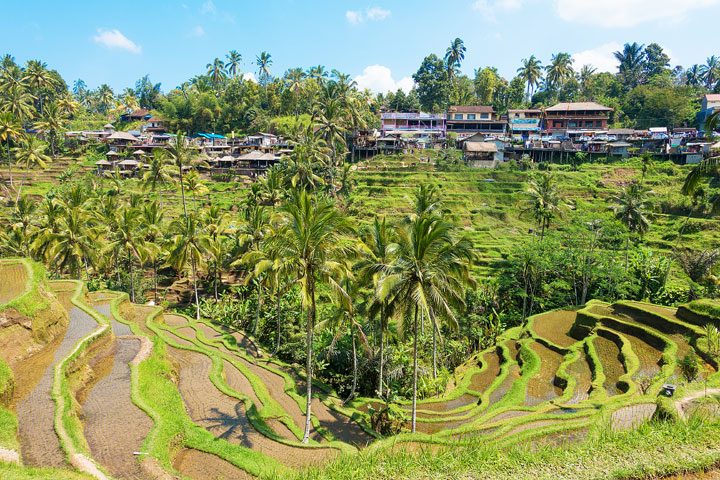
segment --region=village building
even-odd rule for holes
[[[154,116],[147,120],[148,123],[144,126],[144,132],[151,134],[156,133],[160,134],[168,132],[167,131],[166,121],[164,119]]]
[[[140,121],[147,120],[151,118],[151,114],[149,110],[141,108],[125,114],[121,115],[120,119],[124,122]]]
[[[720,94],[707,94],[702,97],[701,103],[701,110],[698,116],[699,124],[701,132],[705,132],[705,124],[708,117],[714,112],[720,110]]]
[[[563,102],[550,107],[545,110],[545,129],[553,136],[564,136],[572,138],[590,133],[599,132],[606,132],[610,114],[614,109],[592,102]]]
[[[524,138],[528,138],[530,135],[537,134],[542,130],[542,111],[538,109],[510,109],[508,112],[508,130],[510,135]]]
[[[506,130],[506,121],[499,119],[496,115],[492,106],[485,106],[477,105],[475,106],[452,106],[448,108],[447,122],[447,131],[461,134],[483,133],[489,135],[504,135]]]
[[[383,112],[381,115],[381,137],[392,135],[425,136],[430,137],[445,138],[447,130],[447,114],[432,114],[419,112]]]

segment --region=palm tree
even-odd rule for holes
[[[172,167],[168,162],[168,153],[166,150],[154,149],[153,154],[148,163],[148,168],[144,173],[142,179],[143,188],[152,192],[155,192],[159,186],[168,184],[173,181],[172,174]]]
[[[236,77],[240,71],[240,67],[242,60],[242,55],[235,50],[231,50],[226,56],[227,60],[228,60],[225,64],[225,68],[228,74],[229,74],[233,77]]]
[[[644,49],[644,45],[635,42],[625,44],[622,51],[617,51],[613,53],[619,64],[619,75],[623,78],[625,85],[629,88],[633,88],[642,82],[642,72],[646,57]]]
[[[109,241],[107,248],[110,250],[116,249],[125,251],[127,255],[128,267],[128,272],[130,276],[130,296],[131,302],[135,303],[135,291],[134,262],[136,261],[141,268],[147,256],[148,250],[145,243],[145,239],[141,231],[142,214],[140,210],[130,207],[126,207],[121,209],[117,216],[116,227],[110,232]]]
[[[260,252],[265,238],[270,232],[270,217],[268,211],[265,207],[257,205],[249,205],[243,210],[244,221],[237,229],[236,233],[237,243],[241,245],[248,252],[236,262],[233,262],[233,266],[240,265],[251,266],[249,274],[246,278],[246,283],[255,282],[257,293],[257,298],[255,319],[251,328],[251,334],[255,334],[259,322],[263,297],[263,275],[264,271],[251,269],[257,258],[257,252]]]
[[[158,262],[163,253],[162,247],[160,243],[163,236],[164,216],[163,211],[160,204],[156,199],[145,205],[142,210],[142,221],[147,260],[152,264],[153,270],[154,300],[156,304],[158,300],[157,296],[158,288],[158,275],[157,270],[158,266]]]
[[[89,277],[89,266],[93,263],[98,251],[98,231],[93,226],[88,212],[80,207],[65,209],[59,223],[58,232],[52,236],[51,258],[58,269],[68,271],[76,278],[80,278],[80,272],[84,267],[86,274],[86,278]]]
[[[532,55],[527,59],[522,59],[522,66],[517,71],[518,76],[523,79],[527,86],[526,94],[528,99],[530,99],[536,87],[538,87],[542,78],[542,66],[540,60],[533,55]]]
[[[379,336],[379,366],[377,395],[383,397],[384,373],[384,359],[385,334],[388,328],[388,320],[392,314],[392,305],[387,298],[381,298],[380,289],[382,278],[391,268],[393,251],[396,247],[394,240],[393,230],[388,228],[385,218],[380,219],[375,217],[372,228],[366,231],[362,237],[359,247],[360,259],[353,268],[358,274],[358,282],[372,289],[374,293],[368,309],[369,317],[378,316],[379,320],[378,330]]]
[[[192,167],[194,163],[196,155],[196,151],[189,144],[185,136],[182,132],[178,132],[174,142],[171,143],[166,149],[172,161],[174,166],[178,170],[184,217],[188,217],[185,192],[184,171]]]
[[[261,85],[265,85],[269,80],[271,76],[270,66],[272,65],[273,61],[270,54],[264,50],[261,54],[256,57],[256,64],[258,67],[258,79]]]
[[[589,65],[583,65],[578,75],[583,95],[583,96],[587,96],[589,89],[591,80],[597,69]]]
[[[0,113],[0,142],[5,142],[6,146],[6,158],[10,181],[10,185],[12,185],[12,171],[11,167],[12,163],[10,146],[11,142],[15,142],[22,135],[22,128],[12,113],[7,112],[3,113]]]
[[[413,373],[412,432],[416,431],[418,359],[418,315],[429,319],[435,333],[441,319],[447,320],[452,328],[457,323],[451,306],[463,304],[464,284],[469,281],[468,270],[472,255],[470,242],[466,240],[456,241],[453,236],[453,226],[438,215],[425,214],[416,217],[412,222],[404,225],[399,231],[397,253],[395,260],[381,281],[380,290],[382,299],[395,298],[404,313],[404,318],[413,318]]]
[[[43,93],[48,90],[54,87],[56,83],[54,78],[47,69],[47,65],[45,63],[38,60],[29,60],[26,65],[24,79],[35,92],[39,102],[39,112],[42,117],[43,113]]]
[[[543,240],[545,231],[550,225],[553,218],[559,214],[561,201],[559,191],[553,175],[549,173],[544,173],[539,176],[530,180],[527,192],[530,198],[530,210],[534,219],[536,220],[541,229],[541,235],[540,240]]]
[[[203,213],[203,223],[205,227],[207,239],[207,253],[209,268],[212,268],[214,299],[218,301],[218,284],[222,282],[221,275],[228,256],[226,229],[226,213],[220,209],[217,205],[213,205]]]
[[[316,289],[319,282],[327,282],[332,290],[341,294],[343,290],[339,281],[347,269],[342,260],[351,250],[343,238],[352,231],[350,224],[329,199],[321,197],[314,197],[302,189],[294,192],[289,201],[280,209],[282,234],[273,237],[273,248],[277,248],[283,257],[293,261],[293,269],[302,293],[302,306],[307,313],[306,332],[306,418],[304,435],[302,442],[307,443],[310,437],[313,367],[313,342],[316,319]]]
[[[52,103],[47,106],[43,115],[39,121],[35,123],[35,129],[49,140],[52,156],[56,157],[56,147],[58,135],[64,128],[64,117],[57,105],[58,104]]]
[[[15,147],[13,150],[15,157],[17,163],[23,166],[27,169],[38,167],[42,169],[47,168],[47,163],[51,163],[52,159],[46,154],[47,144],[36,137],[32,136],[26,136],[21,139],[19,146]]]
[[[714,55],[707,58],[706,63],[700,67],[701,78],[705,83],[706,89],[712,90],[720,78],[720,58]]]
[[[452,80],[461,66],[461,64],[465,57],[466,48],[462,39],[458,38],[455,38],[447,49],[444,57],[449,78]]]
[[[574,73],[572,65],[573,60],[569,53],[563,52],[552,55],[550,64],[546,68],[547,73],[546,78],[547,85],[551,88],[560,88],[569,80],[573,77]]]
[[[225,63],[221,59],[216,57],[213,62],[206,65],[207,70],[207,74],[210,78],[213,85],[216,89],[226,77]]]
[[[334,168],[342,163],[338,158],[339,151],[343,152],[347,149],[345,135],[347,132],[345,118],[345,110],[340,100],[336,94],[335,83],[329,83],[323,87],[323,93],[316,104],[313,116],[313,122],[315,125],[317,135],[324,140],[325,144],[330,148],[331,154],[331,163],[329,166],[331,187],[335,187],[332,183]]]
[[[169,248],[168,263],[180,272],[190,265],[192,278],[196,311],[196,319],[200,321],[200,306],[198,290],[198,271],[202,264],[203,258],[203,253],[206,248],[207,238],[197,217],[185,214],[184,218],[178,218],[170,224],[170,230],[172,234]]]
[[[693,86],[700,86],[702,83],[702,68],[699,64],[694,64],[686,70],[685,75],[685,80],[688,85]]]
[[[33,106],[34,97],[19,86],[13,86],[0,98],[0,111],[10,113],[23,124],[34,117],[35,113]]]
[[[101,84],[96,93],[97,99],[98,108],[101,113],[107,113],[110,108],[114,104],[115,100],[114,92],[110,86],[106,84]]]
[[[634,233],[641,235],[647,232],[649,225],[649,221],[646,215],[648,196],[649,190],[639,182],[632,182],[627,186],[618,194],[613,197],[615,204],[613,208],[616,219],[623,223],[631,234]],[[625,261],[627,270],[628,264],[628,258],[630,235],[626,239],[626,250]]]

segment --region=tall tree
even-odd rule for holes
[[[541,229],[540,241],[544,240],[544,234],[554,218],[559,214],[561,201],[559,192],[555,178],[552,174],[546,172],[530,180],[527,192],[530,199],[530,205],[529,209],[533,217],[537,222]]]
[[[542,79],[542,65],[540,60],[533,55],[532,55],[527,59],[522,59],[522,66],[517,71],[518,76],[523,79],[527,86],[527,98],[530,99],[535,89],[539,86]]]
[[[648,230],[650,223],[646,215],[649,190],[643,184],[636,182],[632,182],[613,197],[615,204],[613,208],[616,219],[623,223],[631,234],[643,235]],[[626,270],[628,266],[628,258],[630,235],[626,237]]]
[[[273,237],[274,247],[280,251],[284,257],[293,260],[295,275],[301,288],[303,309],[307,312],[306,327],[306,419],[302,442],[307,443],[310,437],[312,397],[313,365],[313,343],[316,320],[316,290],[318,282],[326,282],[332,290],[342,295],[344,291],[339,282],[346,270],[343,260],[350,252],[349,246],[342,238],[351,232],[351,227],[347,220],[336,208],[331,201],[325,198],[312,196],[304,190],[295,192],[288,202],[281,209],[283,234]]]
[[[447,49],[444,57],[447,70],[448,78],[452,81],[458,72],[465,57],[466,50],[463,40],[459,38],[455,38]]]
[[[620,65],[618,66],[620,79],[627,89],[631,89],[637,86],[643,82],[643,73],[646,61],[646,54],[644,49],[644,45],[636,43],[625,43],[622,51],[613,52]]]
[[[242,62],[242,55],[235,50],[231,50],[226,56],[227,61],[225,64],[225,68],[228,74],[235,78],[240,72],[240,66]]]
[[[552,55],[550,64],[546,68],[546,81],[549,88],[560,90],[574,75],[573,67],[572,66],[573,60],[569,53],[563,52]]]
[[[270,53],[263,51],[256,58],[256,65],[258,68],[258,79],[261,85],[266,85],[270,81],[271,77],[271,72],[270,68],[273,63],[272,57]]]

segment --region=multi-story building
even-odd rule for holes
[[[451,106],[448,111],[447,126],[447,131],[462,134],[484,133],[490,135],[501,135],[505,133],[507,122],[496,117],[493,106]]]
[[[447,130],[446,123],[447,118],[445,114],[435,114],[411,112],[383,112],[381,115],[381,128],[382,136],[394,134],[413,134],[419,136],[432,136],[444,138]]]
[[[525,137],[540,132],[542,128],[542,111],[539,109],[510,109],[508,112],[508,127],[511,135],[517,135]]]
[[[614,110],[613,109],[594,102],[573,102],[569,103],[559,103],[545,110],[545,128],[554,136],[576,136],[588,133],[607,130],[610,113]]]
[[[714,111],[720,110],[720,94],[705,94],[701,102],[701,110],[698,118],[700,126],[700,131],[705,132],[705,124],[707,117],[711,115]]]

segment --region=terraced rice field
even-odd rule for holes
[[[24,263],[17,262],[15,263],[6,263],[0,264],[0,277],[2,280],[0,283],[0,304],[6,303],[22,295],[25,290],[28,277],[28,272]]]
[[[98,478],[172,478],[179,475],[194,479],[249,478],[264,474],[281,477],[291,470],[319,465],[378,442],[377,448],[431,451],[476,437],[502,448],[522,439],[530,448],[574,442],[586,437],[607,413],[614,429],[633,428],[656,414],[655,398],[668,370],[659,366],[663,350],[674,344],[680,353],[697,349],[702,333],[668,310],[655,307],[636,312],[627,306],[593,303],[583,310],[551,312],[533,317],[528,330],[512,329],[498,337],[498,344],[464,365],[452,389],[437,398],[423,399],[418,406],[418,436],[401,436],[397,442],[380,440],[370,427],[368,405],[382,406],[380,399],[359,399],[345,406],[333,393],[318,389],[312,404],[313,426],[310,444],[300,444],[304,422],[304,382],[298,371],[268,357],[247,335],[150,307],[129,304],[124,296],[109,292],[77,297],[76,289],[60,288],[61,303],[67,307],[71,322],[59,338],[28,359],[31,369],[15,368],[15,374],[21,379],[12,408],[19,422],[19,448],[23,464],[81,469]],[[57,411],[50,393],[56,383],[69,385],[70,407],[80,427],[71,443],[56,431]],[[643,396],[635,383],[642,376],[653,377],[655,390]],[[574,338],[576,323],[581,318],[597,318],[596,326],[586,322],[584,338]],[[628,376],[620,346],[638,362]],[[705,408],[698,400],[682,404],[683,414]],[[167,398],[150,393],[155,384],[161,384]],[[99,331],[104,332],[95,343],[85,340]],[[605,401],[613,402],[608,412],[601,411]],[[157,375],[147,369],[146,365],[158,365]],[[720,409],[709,408],[709,416],[720,415]],[[157,436],[166,439],[163,444],[152,444]],[[166,416],[174,407],[177,417]],[[423,434],[434,436],[432,445]],[[73,429],[73,420],[62,428]]]

